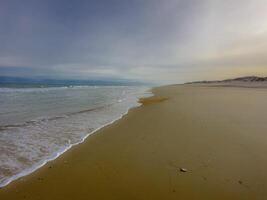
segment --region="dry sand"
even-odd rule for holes
[[[133,200],[180,199],[184,200],[199,199],[226,200],[267,199],[267,90],[256,88],[206,87],[187,85],[176,85],[157,88],[153,90],[155,97],[148,100],[142,100],[144,105],[131,111],[120,120],[88,137],[84,143],[73,148],[56,160],[48,164],[31,175],[18,180],[4,188],[0,189],[0,200],[40,199],[51,200],[63,199],[122,200]],[[188,172],[182,172],[180,168]]]
[[[222,82],[218,81],[220,82],[208,83],[194,83],[190,85],[195,86],[200,86],[217,87],[237,87],[254,88],[267,88],[267,81],[258,81],[254,82],[248,81],[228,81]]]

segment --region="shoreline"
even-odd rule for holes
[[[0,198],[7,199],[87,199],[192,199],[264,199],[266,193],[267,176],[265,172],[267,161],[265,154],[267,148],[263,133],[266,128],[266,111],[262,109],[267,97],[266,89],[236,88],[194,87],[182,85],[174,85],[153,88],[154,98],[144,105],[129,110],[128,114],[113,123],[98,130],[97,134],[92,134],[83,143],[75,146],[55,160],[44,166],[30,175],[17,180],[0,190]]]
[[[90,132],[83,137],[80,142],[74,143],[69,146],[65,147],[54,153],[45,160],[44,160],[39,163],[37,163],[33,166],[32,167],[25,170],[24,170],[18,174],[13,176],[7,181],[0,184],[0,189],[2,189],[6,187],[16,181],[27,176],[29,176],[37,171],[41,168],[48,164],[54,161],[71,149],[76,146],[85,142],[86,139],[90,136],[94,134],[100,130],[106,127],[111,125],[117,121],[121,119],[126,115],[128,114],[130,110],[138,107],[142,106],[142,102],[141,104],[138,99],[140,99],[144,97],[139,97],[141,98],[137,98],[136,103],[140,105],[134,105],[128,108],[126,112],[122,113],[118,118],[116,118],[110,122],[107,123],[101,126]],[[151,88],[144,92],[145,93],[141,96],[148,96],[146,97],[143,98],[147,98],[153,97],[154,94],[152,92],[153,88]]]

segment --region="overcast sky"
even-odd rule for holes
[[[97,78],[119,78],[152,81],[162,83],[178,83],[186,81],[209,79],[216,79],[247,75],[258,75],[267,76],[267,5],[266,0],[22,0],[0,0],[0,75],[11,76],[36,76],[56,78]]]

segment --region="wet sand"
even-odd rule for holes
[[[131,111],[120,120],[88,137],[85,142],[74,147],[63,155],[27,177],[22,178],[1,189],[0,188],[0,200],[11,200],[29,199],[34,200],[43,199],[47,200],[68,199],[118,200],[181,199],[210,199],[223,200],[267,199],[267,89],[261,88],[214,87],[187,85],[176,85],[157,88],[153,90],[156,97],[141,101],[144,105]]]

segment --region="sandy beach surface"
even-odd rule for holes
[[[87,138],[85,142],[74,147],[54,161],[50,162],[45,166],[34,173],[18,180],[1,189],[0,188],[0,200],[19,200],[23,199],[40,200],[74,199],[111,200],[149,200],[162,199],[205,200],[209,199],[224,200],[249,200],[267,199],[267,88],[214,87],[187,85],[174,85],[155,88],[153,92],[155,97],[141,100],[143,106],[133,109],[125,116],[113,124],[104,128]]]

